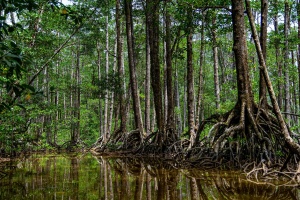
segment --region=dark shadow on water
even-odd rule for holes
[[[155,159],[110,158],[94,157],[89,154],[69,154],[47,155],[35,154],[21,161],[17,161],[0,165],[0,170],[8,174],[0,180],[0,199],[37,199],[41,200],[56,199],[115,199],[126,200],[130,199],[139,200],[154,199],[161,200],[165,199],[176,200],[194,200],[227,199],[248,200],[246,199],[273,200],[300,199],[300,189],[293,187],[276,187],[271,184],[255,184],[245,180],[244,175],[239,172],[229,171],[207,171],[196,169],[177,169],[173,164]]]

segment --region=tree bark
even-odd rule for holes
[[[144,135],[143,125],[141,115],[141,111],[139,95],[137,79],[136,72],[136,63],[134,49],[133,25],[132,20],[132,1],[130,0],[125,0],[124,3],[126,23],[127,46],[128,52],[129,69],[130,73],[131,90],[132,94],[133,104],[134,116],[136,129],[140,130],[140,134]]]
[[[216,13],[213,13],[212,26],[213,26],[212,29],[213,49],[213,53],[214,71],[214,83],[215,91],[216,105],[216,109],[220,109],[220,93],[219,76],[219,70],[218,53],[217,39],[216,30]]]
[[[74,88],[74,99],[73,97],[74,102],[73,104],[74,108],[72,109],[74,109],[73,114],[74,112],[74,118],[75,122],[73,122],[73,129],[71,137],[71,142],[72,144],[76,144],[78,142],[80,134],[80,44],[77,45],[76,54],[76,59],[75,74],[75,78],[76,82]]]
[[[104,105],[104,123],[103,142],[106,143],[107,141],[109,132],[108,127],[109,120],[108,113],[109,101],[108,103],[109,98],[109,94],[110,92],[106,89],[105,88]],[[106,36],[105,49],[106,47],[105,54],[105,76],[106,80],[108,80],[109,66],[109,43],[108,26],[108,16],[106,16]]]
[[[98,106],[99,108],[99,137],[101,137],[104,131],[103,130],[102,108],[102,105],[101,94],[99,94]],[[98,40],[97,43],[97,67],[98,77],[98,81],[102,80],[101,79],[101,58],[100,45]]]
[[[181,110],[180,102],[179,87],[178,75],[178,71],[176,68],[175,71],[176,69],[175,74],[175,95],[174,93],[175,99],[175,103],[177,110]],[[176,120],[178,136],[180,139],[180,135],[182,132],[182,125],[181,112],[177,112],[176,116]]]
[[[267,30],[268,26],[267,22],[268,6],[268,0],[261,0],[261,20],[260,39],[260,43],[262,50],[263,55],[265,60],[266,60],[267,52]],[[259,94],[260,104],[263,109],[267,109],[267,92],[265,80],[263,74],[263,73],[260,69],[260,77],[259,82],[260,80],[259,89]]]
[[[194,111],[194,79],[193,72],[194,74],[193,63],[193,47],[192,43],[193,43],[192,39],[193,35],[191,31],[191,29],[187,34],[187,97],[188,117],[188,124],[189,130],[190,142],[189,149],[194,145],[196,136],[195,130]]]
[[[280,109],[282,109],[283,99],[283,82],[282,78],[283,74],[282,63],[280,56],[280,41],[276,40],[275,43],[275,48],[276,62],[278,69],[278,82],[277,80],[278,87],[277,85],[278,90],[278,94],[277,98],[278,104]],[[276,11],[274,17],[274,30],[276,35],[280,34],[279,33],[278,22],[278,11]],[[278,10],[278,1],[276,0],[274,0],[273,4],[275,8],[275,10]]]
[[[203,74],[204,56],[204,34],[205,20],[204,20],[206,13],[204,12],[202,12],[203,18],[201,26],[201,32],[200,47],[200,51],[199,70],[199,78],[198,76],[199,83],[197,95],[196,112],[195,122],[195,126],[198,127],[199,125],[199,121],[202,121],[204,117],[203,110],[203,104],[204,80]]]
[[[244,19],[244,5],[242,1],[236,0],[232,0],[233,11],[232,15],[233,21],[233,33],[234,43],[233,48],[235,56],[235,62],[237,73],[238,98],[238,104],[241,105],[243,101],[246,101],[246,105],[251,107],[251,105],[254,101],[253,96],[253,92],[251,86],[249,75],[248,58],[248,54],[247,50],[245,30]]]
[[[290,25],[290,6],[288,1],[286,0],[285,1],[284,6],[285,4],[284,19],[284,75],[285,79],[284,81],[285,101],[284,100],[285,104],[284,110],[286,113],[290,113],[291,112],[290,95],[290,89],[289,70],[289,45],[288,40]],[[290,115],[288,114],[285,115],[286,121],[290,126]]]
[[[123,59],[123,40],[121,34],[122,31],[121,30],[122,25],[121,19],[120,0],[116,0],[116,20],[117,48],[117,64],[118,74],[120,79],[119,86],[120,91],[118,96],[119,100],[120,118],[120,130],[122,133],[126,132],[126,111],[124,98],[125,90],[123,82],[124,72],[123,64],[124,66]]]
[[[151,87],[151,65],[150,56],[149,31],[148,23],[146,23],[146,68],[145,87],[145,129],[147,134],[149,135],[151,131],[151,108]],[[148,18],[148,16],[145,17]],[[148,21],[148,19],[145,20]]]
[[[167,5],[166,11],[165,22],[166,28],[165,26],[166,34],[165,40],[166,48],[166,70],[167,90],[167,96],[166,96],[168,104],[166,105],[168,106],[167,111],[167,126],[166,128],[170,130],[174,130],[174,98],[173,83],[172,78],[173,74],[172,65],[172,61],[171,42],[171,17],[168,11],[168,7],[170,4],[170,0],[167,0],[167,2],[166,7]]]
[[[159,5],[160,1],[158,0],[147,0],[146,3],[147,3],[147,7],[146,11],[148,18],[147,16],[148,21],[147,21],[149,29],[150,54],[151,64],[151,83],[153,92],[156,117],[157,128],[159,132],[164,132],[165,130],[163,111],[162,100],[161,75],[160,71],[159,48]]]

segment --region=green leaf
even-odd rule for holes
[[[26,109],[23,105],[19,104],[16,105],[24,110],[26,110]]]

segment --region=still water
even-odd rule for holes
[[[113,158],[95,157],[90,154],[49,154],[47,155],[35,154],[23,159],[8,163],[0,163],[0,200],[7,200],[29,199],[36,200],[78,200],[109,199],[140,200],[155,199],[159,200],[168,199],[172,200],[199,199],[207,200],[212,199],[231,199],[244,200],[249,199],[253,200],[276,199],[300,199],[300,189],[293,187],[280,187],[269,184],[254,184],[247,181],[241,173],[225,171],[206,171],[194,169],[189,170],[185,169],[177,169],[170,164],[154,160],[147,162],[138,159],[120,158]]]

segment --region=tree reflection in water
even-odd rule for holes
[[[172,163],[153,158],[142,159],[124,158],[112,158],[94,157],[90,155],[65,155],[62,154],[58,155],[34,155],[24,160],[0,165],[0,170],[8,174],[8,175],[0,180],[0,199],[41,199],[45,200],[52,199],[115,199],[126,200],[130,199],[139,200],[148,200],[152,199],[163,200],[187,200],[201,199],[205,200],[212,199],[240,199],[245,200],[249,199],[253,200],[258,199],[262,200],[267,199],[300,199],[300,193],[297,188],[289,187],[277,187],[271,184],[265,184],[257,185],[245,180],[244,175],[238,172],[222,171],[207,171],[196,169],[176,169]]]

